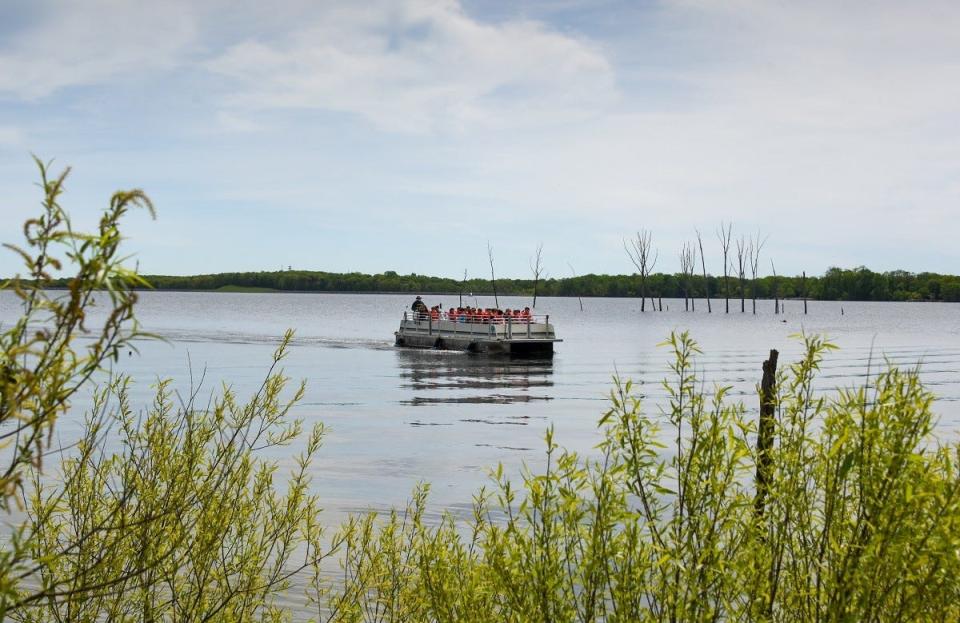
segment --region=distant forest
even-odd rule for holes
[[[862,267],[853,269],[830,268],[823,276],[768,276],[741,280],[733,274],[725,281],[723,276],[707,276],[710,298],[722,298],[727,290],[731,299],[748,298],[807,298],[815,300],[902,301],[960,301],[960,276],[900,271],[880,273]],[[226,273],[190,276],[145,276],[156,290],[201,290],[343,292],[366,293],[431,293],[456,294],[460,292],[487,295],[493,292],[490,279],[469,279],[465,282],[455,279],[413,274],[403,275],[390,271],[381,274],[341,273],[290,270],[270,272]],[[538,296],[626,297],[638,297],[641,292],[641,275],[602,275],[588,274],[576,277],[539,279],[536,286]],[[702,275],[656,273],[646,277],[647,296],[669,298],[704,297],[706,292]],[[496,292],[501,295],[533,295],[534,279],[511,279],[497,277]]]

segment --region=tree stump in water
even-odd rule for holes
[[[763,362],[763,375],[760,387],[760,413],[758,426],[757,449],[757,460],[755,486],[755,511],[758,516],[763,516],[765,500],[769,485],[771,474],[771,453],[774,442],[775,407],[776,401],[776,372],[778,357],[778,350],[770,349],[769,359]]]

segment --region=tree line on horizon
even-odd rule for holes
[[[215,290],[227,288],[244,288],[286,291],[383,293],[457,294],[483,296],[492,295],[491,280],[478,278],[462,280],[411,273],[404,275],[391,271],[375,274],[288,270],[286,271],[227,273],[186,276],[149,275],[144,277],[156,290]],[[743,293],[746,299],[790,299],[880,301],[960,301],[960,276],[926,272],[916,273],[900,270],[877,273],[864,267],[846,269],[833,267],[819,276],[765,276],[746,280]],[[641,275],[610,275],[586,274],[567,278],[539,278],[536,287],[537,296],[628,297],[642,296]],[[677,298],[705,298],[705,281],[713,300],[724,299],[725,281],[724,276],[656,273],[646,276],[645,290],[648,297]],[[499,295],[528,296],[533,295],[535,279],[496,278]],[[740,284],[732,274],[727,282],[731,299],[740,299]]]

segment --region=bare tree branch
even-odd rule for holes
[[[729,313],[729,271],[730,267],[729,258],[729,253],[731,245],[732,235],[732,222],[725,225],[722,221],[719,228],[716,233],[721,244],[723,254],[724,282],[725,313]]]
[[[766,242],[767,238],[761,239],[759,230],[755,240],[751,241],[750,246],[749,263],[752,279],[751,291],[752,297],[752,313],[756,315],[757,280],[759,269],[759,262],[762,249]]]
[[[543,272],[542,257],[543,243],[539,242],[536,248],[535,255],[530,260],[530,268],[534,278],[533,293],[533,298],[531,307],[535,309],[536,305],[538,283]]]
[[[494,262],[493,258],[492,247],[488,241],[487,245],[488,251],[488,256],[491,272],[491,277],[493,292],[495,299],[495,305],[497,309],[499,309],[499,305],[496,288],[496,283],[494,269]]]
[[[682,278],[682,286],[684,295],[685,311],[691,311],[691,295],[690,288],[692,275],[695,269],[696,257],[696,249],[691,243],[685,242],[679,254]],[[695,305],[692,310],[695,311]]]
[[[700,233],[698,229],[695,230],[700,253],[704,284],[704,292],[708,308],[708,313],[712,313],[712,309],[708,276],[705,265],[705,258],[701,233]]]
[[[568,262],[568,265],[575,279],[578,276],[574,268],[571,263]],[[578,292],[577,296],[580,306],[581,313],[583,310],[583,306],[582,299],[579,293]]]
[[[742,236],[736,242],[737,266],[739,282],[739,291],[741,303],[741,313],[745,313],[745,283],[747,266],[752,253],[752,239],[750,242]]]
[[[641,279],[641,312],[645,311],[645,305],[647,294],[646,281],[656,264],[658,257],[658,252],[652,248],[652,233],[647,230],[639,230],[635,238],[623,241],[625,250],[631,261],[640,273]]]

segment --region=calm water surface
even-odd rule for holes
[[[771,302],[759,302],[757,314],[721,313],[723,301],[713,301],[714,313],[707,314],[705,301],[698,301],[696,313],[684,313],[682,301],[665,301],[670,311],[640,314],[638,301],[630,299],[585,299],[582,313],[577,299],[547,298],[538,300],[537,312],[549,314],[563,340],[551,361],[492,359],[464,353],[395,349],[392,335],[412,296],[391,295],[172,293],[143,293],[139,313],[143,327],[166,340],[145,342],[119,365],[137,380],[135,398],[146,405],[154,379],[169,377],[186,393],[192,368],[195,381],[203,375],[206,396],[227,382],[243,397],[254,393],[262,380],[279,338],[288,327],[296,330],[295,344],[283,367],[290,376],[308,381],[308,393],[295,412],[308,424],[321,419],[330,430],[314,469],[314,486],[325,501],[329,523],[336,523],[345,512],[402,505],[417,482],[432,483],[432,509],[467,509],[473,492],[488,481],[488,470],[501,461],[510,473],[541,465],[544,430],[554,424],[558,441],[569,448],[589,452],[599,439],[595,423],[604,410],[613,372],[637,381],[652,410],[664,397],[658,381],[665,375],[669,352],[656,346],[673,330],[689,329],[705,351],[698,364],[708,383],[732,385],[752,409],[762,361],[771,347],[780,349],[782,364],[799,357],[798,341],[790,336],[802,331],[828,334],[841,348],[823,366],[823,385],[850,386],[885,358],[902,365],[921,365],[926,383],[937,393],[941,436],[953,435],[960,422],[960,304],[811,303],[809,316],[802,316],[802,302],[787,301],[785,315],[773,316]],[[0,293],[0,321],[6,324],[19,313],[17,302],[6,293]],[[67,439],[77,433],[77,418],[66,418],[60,422],[59,434]],[[501,308],[529,305],[529,298],[500,297]],[[456,297],[427,297],[427,304],[457,304]],[[464,301],[492,307],[492,300]]]

